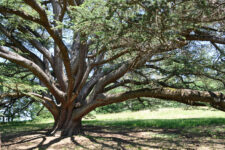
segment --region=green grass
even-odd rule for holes
[[[189,118],[187,119],[194,118],[225,118],[225,112],[219,111],[213,109],[209,109],[205,107],[200,108],[202,109],[194,109],[186,110],[182,108],[169,108],[161,109],[154,111],[146,110],[135,112],[127,112],[117,113],[105,114],[101,114],[97,115],[95,120],[122,120],[145,119],[181,119]]]
[[[166,128],[190,128],[205,125],[205,126],[214,125],[221,125],[225,124],[225,112],[213,110],[214,109],[204,109],[186,110],[179,108],[169,108],[165,109],[161,109],[157,111],[153,111],[147,110],[136,112],[126,112],[110,114],[101,114],[96,116],[96,119],[92,120],[85,120],[84,122],[85,124],[94,125],[112,126],[125,127],[136,127],[143,128],[147,127]]]
[[[225,112],[218,111],[205,109],[191,110],[186,110],[177,108],[161,109],[157,111],[150,111],[148,110],[136,112],[126,112],[111,114],[102,114],[96,115],[96,119],[85,119],[83,122],[84,125],[112,126],[116,127],[135,128],[151,128],[172,129],[182,129],[186,130],[190,132],[200,132],[204,128],[208,128],[207,132],[212,133],[221,131],[225,131]],[[44,129],[49,128],[53,125],[53,119],[48,119],[46,120],[33,121],[23,122],[17,122],[2,124],[0,124],[0,131],[4,135],[8,134],[12,134],[25,131],[40,130]]]
[[[118,121],[114,120],[108,121],[95,121],[97,120],[89,121],[84,121],[84,123],[90,125],[109,126],[125,127],[132,128],[137,128],[135,127],[142,128],[155,128],[174,129],[191,128],[199,126],[222,125],[224,125],[225,123],[225,118],[193,118],[191,119],[148,119],[140,120],[142,119],[134,120],[127,120],[121,121],[123,120]]]
[[[26,131],[41,130],[50,128],[53,124],[53,120],[51,119],[44,119],[46,120],[32,121],[16,122],[4,123],[0,123],[0,132],[3,136],[6,135],[13,134]]]

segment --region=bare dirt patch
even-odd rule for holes
[[[87,149],[107,150],[111,149],[128,150],[133,150],[166,149],[174,149],[205,150],[210,149],[224,150],[225,148],[225,131],[219,132],[214,134],[214,135],[203,132],[197,134],[184,131],[180,129],[162,129],[156,128],[134,129],[112,127],[88,126],[84,127],[85,134],[71,137],[45,136],[46,130],[36,131],[32,131],[11,135],[5,135],[2,139],[2,148],[3,150],[42,149],[54,150],[57,149],[74,149],[78,150]]]

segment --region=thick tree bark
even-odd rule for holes
[[[65,108],[67,109],[62,109],[58,116],[55,120],[54,125],[50,133],[50,135],[65,136],[70,136],[79,134],[83,134],[82,125],[81,121],[82,119],[81,117],[77,119],[74,119],[72,116],[72,112],[71,108]]]

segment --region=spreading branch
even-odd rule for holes
[[[142,89],[123,93],[113,94],[103,94],[99,95],[96,99],[98,101],[103,105],[107,105],[112,103],[121,102],[130,99],[132,99],[140,97],[144,97],[157,98],[165,100],[171,100],[183,103],[186,103],[191,105],[192,103],[195,104],[196,102],[200,102],[209,103],[217,106],[224,109],[225,107],[225,95],[221,93],[217,92],[203,91],[187,89],[183,89],[165,88],[161,88],[151,89],[145,88],[147,89]]]

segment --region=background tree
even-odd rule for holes
[[[139,1],[133,0],[20,0],[1,0],[0,5],[0,38],[1,42],[0,51],[0,56],[30,71],[38,80],[40,85],[47,88],[47,91],[31,90],[24,92],[13,91],[1,94],[8,97],[12,96],[29,97],[40,100],[45,107],[52,113],[55,123],[51,133],[53,134],[57,131],[62,131],[62,135],[71,135],[81,131],[81,118],[97,107],[141,97],[150,97],[176,101],[191,105],[201,105],[208,103],[221,110],[225,110],[225,96],[219,91],[224,89],[224,48],[220,44],[225,44],[224,32],[225,4],[222,0],[144,0]],[[213,91],[200,91],[197,87],[202,86],[192,82],[203,77],[212,80],[216,87],[209,89]],[[207,51],[208,55],[202,55],[201,42],[193,46],[192,41],[209,41],[216,48],[215,52]],[[128,88],[119,88],[123,86]]]
[[[1,120],[4,122],[5,121],[12,121],[15,119],[34,119],[35,115],[33,114],[40,114],[39,111],[42,110],[40,104],[38,103],[38,99],[36,100],[29,95],[29,92],[33,92],[34,91],[38,93],[42,92],[46,89],[39,85],[39,82],[35,77],[29,70],[22,68],[16,64],[7,61],[0,63],[0,71],[1,69],[0,78],[0,94],[1,92],[0,99],[1,97],[0,104],[1,116],[2,116]],[[24,94],[28,96],[26,96],[22,95]],[[12,95],[9,94],[11,93]]]

